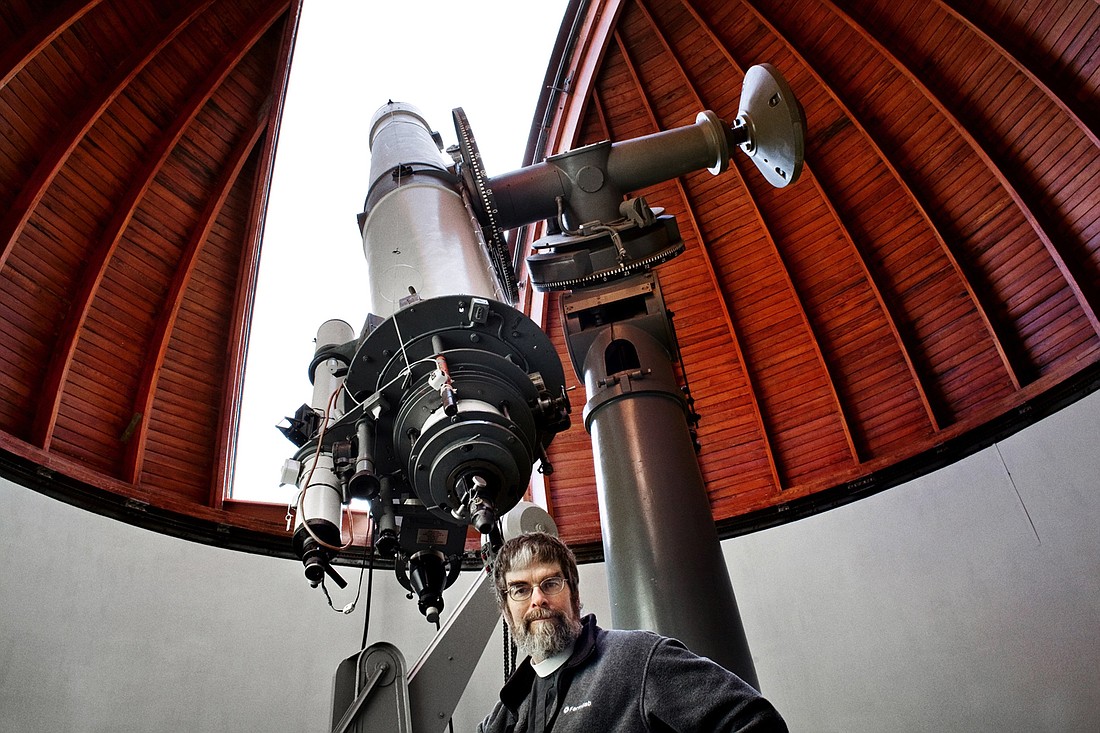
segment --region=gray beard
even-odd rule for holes
[[[508,624],[517,647],[521,652],[532,657],[533,661],[538,662],[551,657],[563,651],[579,637],[583,625],[573,614],[565,615],[558,612],[545,609],[535,609],[528,612],[521,621]],[[532,623],[538,619],[549,619],[543,623]]]

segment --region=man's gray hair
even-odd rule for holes
[[[506,574],[513,571],[520,571],[537,564],[556,564],[561,568],[562,574],[572,590],[572,599],[575,612],[579,614],[580,602],[579,596],[577,563],[573,552],[556,536],[542,532],[531,532],[512,538],[504,543],[495,558],[493,570],[494,589],[500,608],[505,609],[507,602],[507,589]]]

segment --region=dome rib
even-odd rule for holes
[[[61,329],[61,334],[46,372],[42,393],[53,398],[40,402],[35,418],[31,441],[46,450],[50,448],[65,392],[62,387],[68,379],[72,363],[80,347],[80,339],[89,315],[97,303],[97,294],[118,249],[127,235],[136,213],[174,151],[204,107],[241,60],[285,11],[284,7],[274,6],[241,34],[234,47],[225,54],[207,76],[199,82],[174,117],[171,126],[167,127],[146,153],[144,165],[133,174],[127,191],[121,196],[99,243],[84,269],[84,275],[73,299],[74,306]],[[189,12],[184,20],[187,26],[196,16]],[[173,39],[184,28],[177,25],[171,35]],[[160,44],[155,50],[162,50],[165,44]],[[204,1],[202,9],[210,4]]]
[[[102,0],[70,0],[65,4],[58,7],[50,14],[33,23],[31,29],[25,31],[17,37],[17,41],[9,46],[7,52],[0,55],[0,87],[4,87],[59,36],[102,2]]]
[[[985,324],[994,343],[996,351],[1005,367],[1013,389],[1017,389],[1022,381],[1019,376],[1019,357],[1010,358],[1010,352],[1005,343],[1007,329],[997,323],[992,315],[995,310],[987,301],[990,296],[980,294],[973,284],[973,279],[967,272],[950,242],[958,238],[939,221],[933,219],[924,200],[933,199],[932,195],[922,193],[911,181],[920,179],[913,170],[903,174],[896,164],[890,163],[894,175],[909,194],[914,205],[930,225],[933,234],[942,247],[960,281],[976,305],[980,319]],[[888,161],[897,153],[886,143],[879,141],[874,125],[860,123],[860,115],[844,103],[841,95],[833,92],[851,119],[874,148],[881,160]],[[866,79],[866,75],[846,74],[852,64],[843,50],[853,44],[840,41],[831,47],[832,52],[839,54],[834,63],[828,65],[820,52],[815,55],[812,62],[807,62],[812,69],[844,69],[849,83]],[[937,411],[942,414],[941,424],[949,424],[954,421],[951,395],[947,394],[945,408]],[[862,89],[861,99],[867,99],[876,94],[876,85]],[[800,28],[797,22],[788,25],[788,29]],[[896,287],[894,292],[905,293],[904,287]],[[804,59],[809,50],[799,52]],[[828,88],[835,89],[836,83],[829,83]],[[881,74],[874,74],[873,78],[882,79]],[[814,74],[824,80],[824,74]],[[819,13],[825,8],[815,8]]]
[[[151,415],[157,395],[157,385],[164,366],[170,341],[175,332],[187,292],[204,246],[207,241],[248,158],[252,156],[266,129],[266,115],[261,115],[250,134],[242,137],[228,160],[221,177],[198,221],[198,225],[190,239],[174,275],[162,310],[146,352],[153,357],[146,357],[134,403],[133,413],[140,421],[135,437],[127,442],[123,479],[132,483],[140,482],[151,422],[144,417]]]
[[[944,0],[935,0],[936,4],[975,34],[981,38],[1020,73],[1024,74],[1034,86],[1040,89],[1049,102],[1059,107],[1088,138],[1093,147],[1100,147],[1100,137],[1084,118],[1084,114],[1078,109],[1080,105],[1072,97],[1059,95],[1054,89],[1051,82],[1044,78],[1041,67],[1036,69],[1028,66],[1021,57],[1004,46],[995,36],[993,31],[979,23],[974,17],[966,14],[966,10],[955,6]]]
[[[913,66],[946,70],[969,66],[969,64],[932,64],[927,55],[921,60],[907,61],[899,54],[888,50],[881,40],[851,16],[833,5],[833,10],[895,66],[936,108],[980,159],[986,169],[994,176],[1032,228],[1073,293],[1094,331],[1100,334],[1100,321],[1097,316],[1097,293],[1085,291],[1077,274],[1067,261],[1060,247],[1037,212],[1038,208],[1023,191],[1030,190],[1050,190],[1056,182],[1060,188],[1065,185],[1062,181],[1016,183],[997,161],[1003,159],[1013,160],[1011,156],[1001,156],[987,147],[973,131],[977,125],[956,114],[952,110],[972,111],[975,116],[988,98],[1004,98],[984,87],[970,94],[962,82],[949,85],[939,78],[940,88],[960,90],[956,93],[965,98],[945,101],[926,84],[914,70]],[[989,115],[985,114],[981,126],[983,137],[998,132]],[[921,24],[927,26],[943,23],[941,19]],[[897,32],[887,32],[892,40],[898,38]],[[899,43],[893,48],[912,48]],[[960,38],[956,47],[965,45]],[[931,5],[926,12],[933,12]],[[997,139],[1005,140],[1002,134]]]
[[[774,236],[755,198],[750,198],[751,206],[762,230],[771,244],[786,276],[787,285],[798,308],[803,325],[811,335],[811,340],[837,411],[840,426],[853,461],[859,464],[861,457],[844,402],[837,387],[832,368],[821,347],[815,326],[810,319],[805,306]],[[682,62],[666,39],[660,34],[658,26],[644,2],[638,0],[637,6],[653,32],[658,38],[667,55],[672,59],[672,66],[684,81],[684,86],[693,99],[695,110],[711,109],[717,106],[703,100]],[[817,182],[808,161],[804,168],[804,175],[812,184],[844,236],[848,234]],[[739,78],[744,79],[745,70],[736,63],[728,50],[720,45],[713,34],[706,33],[708,40],[717,47],[727,64],[735,70]],[[693,224],[698,219],[691,199],[681,179],[677,183],[681,197],[686,204]],[[748,190],[749,185],[739,166],[735,165],[730,169],[736,177],[736,182],[743,190]],[[731,122],[736,110],[723,110],[726,119]],[[706,247],[700,231],[695,229],[701,246]],[[672,126],[671,121],[665,121],[665,128]],[[654,125],[660,129],[659,124],[654,116]],[[775,460],[773,455],[769,460],[774,466]],[[777,486],[782,489],[777,473]],[[750,393],[752,389],[750,379],[748,382]],[[643,93],[639,84],[639,94]],[[625,47],[622,52],[627,55]],[[771,442],[765,438],[767,445]],[[723,304],[727,303],[724,297]]]

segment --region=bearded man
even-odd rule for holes
[[[594,615],[581,617],[577,565],[573,553],[555,536],[538,532],[518,536],[502,545],[493,566],[494,586],[501,611],[518,648],[527,656],[501,689],[499,702],[478,728],[479,733],[568,733],[572,731],[607,733],[650,731],[689,733],[788,731],[784,722],[773,706],[745,681],[710,660],[693,654],[678,641],[646,631],[605,630],[597,626]]]

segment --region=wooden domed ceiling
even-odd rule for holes
[[[1100,7],[1094,2],[1004,2],[771,0],[627,0],[592,4],[587,10],[576,63],[550,86],[565,90],[549,131],[550,153],[605,139],[623,140],[690,123],[706,108],[731,121],[737,114],[742,77],[749,66],[766,61],[783,71],[803,106],[808,130],[803,178],[790,188],[772,189],[746,156],[735,155],[736,168],[718,177],[702,171],[643,192],[650,203],[676,215],[687,245],[685,254],[656,269],[679,337],[684,374],[699,415],[699,459],[721,533],[727,535],[817,511],[937,467],[1094,385],[1100,353],[1100,143]],[[584,431],[572,430],[550,446],[555,469],[545,488],[563,534],[580,543],[600,542],[591,453]],[[558,346],[563,344],[556,297],[540,304]],[[574,415],[581,414],[584,389],[573,393]]]
[[[782,70],[803,105],[808,130],[803,178],[789,189],[772,189],[743,155],[720,177],[702,171],[641,193],[677,217],[688,249],[657,270],[680,340],[683,372],[700,416],[699,461],[724,536],[824,509],[943,465],[1095,388],[1100,378],[1100,7],[1092,0],[1057,2],[902,0],[872,3],[819,0],[608,0],[572,3],[565,19],[533,128],[530,159],[603,139],[621,140],[692,122],[703,108],[734,118],[746,68],[765,61]],[[225,499],[262,216],[299,3],[285,0],[209,0],[181,3],[17,1],[0,4],[0,470],[22,483],[125,519],[219,544],[289,554],[280,508]],[[573,391],[575,426],[550,446],[556,472],[539,487],[569,542],[594,552],[600,536],[589,439],[579,423],[585,395]],[[555,296],[524,291],[523,302],[545,325],[566,360]]]
[[[18,0],[0,4],[0,433],[6,473],[69,500],[136,518],[161,512],[166,521],[197,516],[215,524],[228,522],[221,502],[231,446],[244,328],[251,302],[261,216],[299,4],[285,0],[191,0],[187,2]]]

